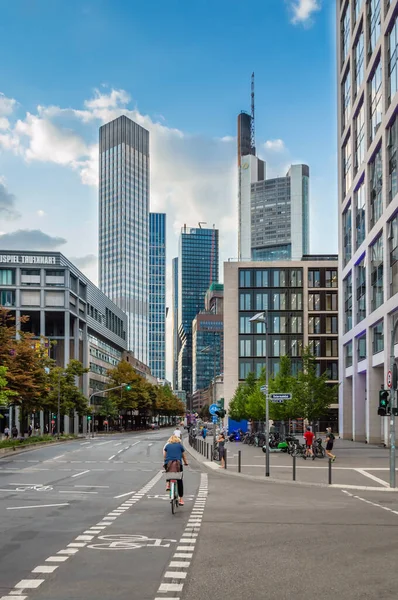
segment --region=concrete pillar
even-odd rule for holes
[[[340,421],[340,425],[339,432],[343,439],[353,439],[353,413],[354,409],[353,402],[353,377],[346,377],[344,373],[342,376],[342,383],[340,387],[340,396],[339,409],[340,413],[339,417]]]
[[[353,431],[353,437],[354,441],[359,441],[363,442],[366,441],[366,373],[354,373],[353,388]]]
[[[45,336],[45,310],[40,310],[40,336]]]
[[[384,420],[388,421],[388,419],[381,419],[377,413],[379,402],[379,392],[384,381],[384,365],[377,367],[372,367],[371,362],[373,356],[368,356],[367,389],[367,413],[366,417],[367,429],[367,439],[368,443],[377,444],[383,443],[382,434],[382,429],[383,425],[380,421]]]
[[[44,431],[44,412],[42,411],[40,411],[40,434],[43,435]]]
[[[16,406],[15,409],[15,424],[18,429],[19,430],[20,428],[19,417],[20,419],[20,410],[18,406]],[[21,434],[24,432],[19,431],[20,435]]]
[[[74,433],[77,434],[79,433],[79,416],[75,411],[74,416]]]
[[[64,368],[68,365],[70,357],[70,315],[69,311],[65,311],[64,316]]]
[[[64,418],[64,432],[65,434],[69,434],[70,430],[70,420],[69,416],[65,415]]]

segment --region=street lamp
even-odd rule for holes
[[[270,463],[269,430],[269,372],[268,349],[268,310],[264,312],[258,313],[249,319],[250,322],[257,323],[263,323],[265,327],[265,331],[266,371],[266,389],[265,402],[266,406],[265,423],[265,433],[266,441],[265,439],[266,451],[266,477],[270,477]]]

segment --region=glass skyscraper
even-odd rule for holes
[[[178,358],[179,348],[178,325],[178,257],[174,257],[172,261],[172,308],[173,330],[173,390],[178,390]]]
[[[137,359],[148,365],[148,319],[149,315],[148,288],[148,261],[149,213],[149,132],[124,115],[100,127],[99,138],[99,278],[101,290],[128,315],[128,349],[132,351]]]
[[[166,374],[165,361],[166,350],[165,346],[166,308],[166,213],[150,213],[149,228],[149,364],[152,374],[159,379],[165,379]]]
[[[218,281],[219,271],[219,232],[215,229],[188,228],[184,226],[181,232],[179,246],[178,275],[178,333],[180,347],[178,357],[178,389],[183,390],[190,394],[192,390],[192,321],[200,311],[204,310],[206,293],[211,283]]]

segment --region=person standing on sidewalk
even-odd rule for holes
[[[207,434],[207,429],[206,424],[205,424],[202,430],[202,434],[203,440],[206,440]]]
[[[326,453],[329,458],[331,458],[332,462],[336,461],[336,456],[332,453],[335,437],[333,433],[332,432],[331,427],[328,427],[326,431],[327,431],[326,436]]]
[[[220,468],[225,468],[225,437],[224,433],[221,432],[218,437],[217,440],[218,445],[220,462],[221,462]]]
[[[305,441],[306,445],[306,456],[310,456],[314,461],[315,457],[315,456],[312,448],[315,435],[312,431],[310,427],[307,427],[304,436]]]

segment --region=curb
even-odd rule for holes
[[[388,493],[398,493],[398,488],[392,488],[368,486],[357,486],[349,484],[333,484],[304,482],[288,480],[282,480],[270,477],[251,475],[234,472],[227,469],[220,469],[218,463],[208,461],[199,453],[190,446],[187,438],[184,446],[187,452],[204,467],[209,471],[214,472],[222,476],[239,478],[245,480],[260,482],[265,484],[270,483],[282,485],[299,486],[303,487],[331,489],[346,489],[364,491],[374,491]]]
[[[30,444],[29,446],[23,447],[23,446],[17,450],[10,449],[6,448],[4,449],[0,449],[0,460],[4,458],[8,458],[10,456],[16,456],[24,453],[33,451],[44,447],[51,446],[51,447],[78,440],[79,438],[71,439],[54,442],[46,442],[34,444]]]

